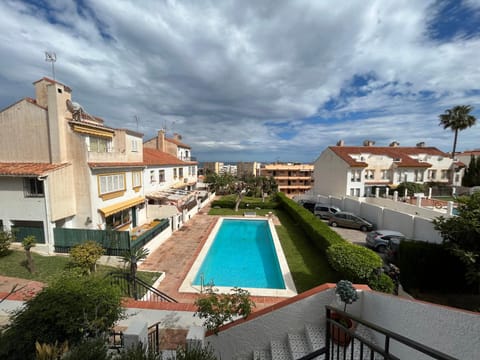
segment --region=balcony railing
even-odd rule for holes
[[[401,343],[403,349],[408,349],[410,354],[416,353],[416,355],[411,355],[411,359],[418,357],[420,353],[428,356],[433,359],[446,360],[455,360],[455,358],[399,334],[390,331],[382,327],[330,306],[326,306],[326,330],[325,347],[303,357],[299,360],[308,360],[317,358],[322,359],[375,359],[398,360],[400,358],[391,353],[391,346],[393,341],[397,347]],[[332,318],[332,311],[341,316],[346,317],[363,326],[371,331],[378,334],[384,339],[382,344],[377,344],[365,338],[353,329],[348,329],[340,323]],[[341,332],[347,333],[351,338],[351,344],[347,347],[341,346],[333,341],[332,336],[332,327],[339,328]],[[325,357],[318,357],[323,354]]]

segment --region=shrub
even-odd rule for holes
[[[252,309],[255,305],[251,299],[248,291],[237,287],[233,288],[231,293],[227,294],[216,294],[212,287],[207,287],[205,293],[195,300],[195,305],[197,306],[197,310],[194,315],[202,319],[205,319],[204,324],[208,330],[211,330],[217,333],[220,326],[227,322],[233,321],[234,317],[241,316],[245,319],[251,313]]]
[[[9,248],[11,243],[11,242],[15,240],[15,238],[12,232],[6,231],[0,231],[0,257],[7,256],[10,252]]]
[[[35,353],[35,342],[53,344],[57,341],[61,343],[68,341],[69,345],[74,346],[89,337],[94,337],[106,333],[117,320],[121,318],[123,311],[121,307],[121,297],[119,289],[111,285],[108,279],[100,278],[96,276],[83,277],[73,276],[65,276],[46,287],[34,297],[27,301],[24,306],[12,316],[11,322],[0,337],[0,359],[20,360],[33,358]]]
[[[374,271],[382,266],[383,262],[379,255],[371,250],[364,247],[346,242],[331,245],[326,251],[327,259],[333,269],[337,271],[347,279],[353,282],[367,283]]]
[[[281,206],[304,231],[310,240],[324,253],[332,244],[347,242],[333,230],[325,223],[316,218],[311,212],[287,197],[282,193],[277,193],[277,198]]]
[[[460,292],[474,290],[466,284],[465,275],[465,265],[458,258],[453,255],[441,244],[428,243],[421,241],[401,241],[399,249],[399,267],[401,271],[400,277],[402,286],[408,291],[414,289],[418,289],[423,291]]]
[[[73,264],[83,269],[88,273],[95,272],[96,268],[96,264],[105,251],[100,244],[94,241],[86,241],[85,243],[74,246],[70,251],[70,257]]]
[[[373,289],[374,290],[390,294],[393,294],[394,292],[395,285],[393,281],[387,274],[383,273],[382,273],[378,276],[372,276],[369,281],[368,283],[369,287]]]
[[[209,346],[205,347],[199,347],[192,346],[188,347],[181,347],[177,349],[176,354],[176,360],[216,360],[217,358],[214,353],[213,349]]]

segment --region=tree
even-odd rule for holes
[[[33,359],[35,355],[35,343],[48,344],[63,343],[67,341],[69,345],[73,346],[88,338],[101,336],[106,333],[123,314],[120,290],[103,277],[91,276],[76,276],[69,274],[58,279],[26,302],[25,306],[15,312],[4,332],[0,334],[0,359],[20,360]]]
[[[33,259],[31,253],[30,249],[36,245],[36,240],[35,236],[31,235],[25,237],[22,242],[22,246],[23,246],[26,253],[27,265],[27,269],[28,269],[30,273],[35,273],[35,267]]]
[[[74,265],[78,266],[82,269],[88,274],[96,271],[96,264],[105,251],[100,244],[94,241],[86,241],[85,243],[74,246],[70,251],[70,258]]]
[[[468,197],[461,197],[457,199],[459,204],[458,209],[458,216],[447,218],[441,216],[433,220],[434,228],[440,232],[446,247],[452,254],[460,259],[465,264],[466,268],[465,278],[468,283],[477,287],[480,294],[480,193],[475,193]]]
[[[121,257],[121,261],[124,262],[124,265],[129,267],[130,277],[133,282],[136,277],[138,262],[139,262],[147,258],[149,254],[149,250],[142,247],[134,250],[131,249],[123,253]]]
[[[462,179],[462,186],[471,187],[480,185],[480,158],[478,159],[472,154],[468,168],[465,171],[464,175]]]
[[[455,156],[456,147],[457,143],[458,131],[466,129],[474,125],[477,119],[469,112],[474,109],[469,105],[460,105],[454,107],[451,109],[447,109],[444,114],[439,115],[440,120],[440,124],[445,129],[450,128],[454,133],[454,139],[452,152],[451,156],[453,160]]]

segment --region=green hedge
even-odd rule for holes
[[[250,201],[252,200],[248,199],[240,202],[239,209],[250,209],[254,210],[255,208],[266,209],[274,209],[278,207],[280,203],[272,201],[268,201],[262,202],[261,199]],[[213,208],[217,207],[224,208],[228,208],[233,209],[235,206],[236,200],[229,197],[224,197],[221,199],[212,201],[211,206]]]
[[[382,273],[378,276],[372,276],[369,281],[368,284],[371,289],[382,292],[386,293],[393,294],[395,286],[393,281],[387,274],[383,273]]]
[[[327,259],[334,270],[338,271],[342,275],[344,279],[349,280],[353,282],[368,283],[375,270],[383,266],[383,261],[379,255],[372,251],[364,247],[346,242],[331,245],[326,251]]]
[[[277,193],[277,200],[279,201],[280,205],[304,231],[311,240],[323,253],[333,244],[346,242],[346,241],[325,223],[317,218],[309,211],[294,201],[290,199],[282,193]]]
[[[449,252],[440,244],[436,244],[419,241],[401,241],[399,251],[399,263],[401,282],[402,286],[408,291],[412,289],[416,289],[432,291],[440,291],[444,292],[449,291],[453,292],[460,291],[468,291],[469,288],[465,281],[465,267],[463,263]]]

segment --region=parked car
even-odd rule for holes
[[[370,231],[374,229],[374,225],[366,220],[352,213],[341,211],[331,215],[328,222],[330,226],[334,227],[339,226],[352,228],[361,230],[362,231]]]
[[[366,236],[366,242],[367,246],[381,253],[386,253],[389,248],[393,248],[398,249],[398,245],[401,241],[405,239],[405,235],[397,231],[389,230],[382,229],[369,232]]]
[[[317,203],[314,208],[314,214],[318,217],[324,219],[329,219],[331,215],[341,211],[342,210],[337,207],[319,203]]]
[[[299,203],[302,206],[306,209],[313,213],[316,202],[311,200],[300,200]]]

